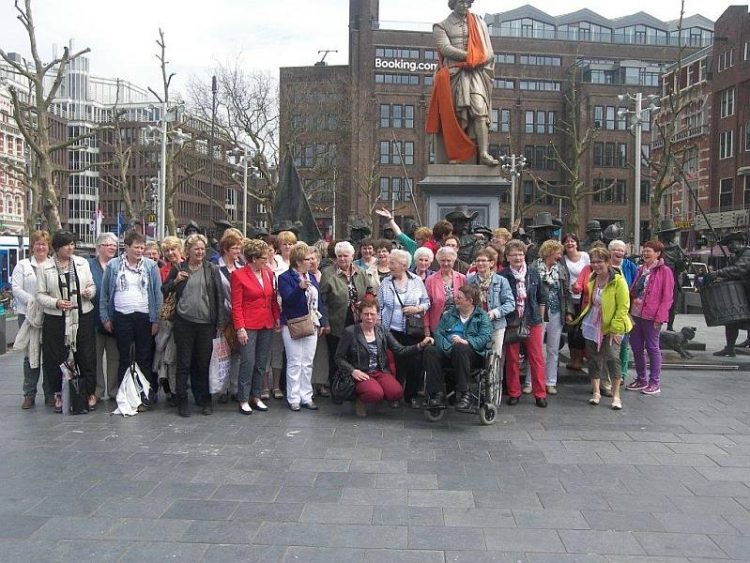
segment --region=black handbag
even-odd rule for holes
[[[405,332],[407,336],[420,339],[424,338],[424,319],[423,315],[404,315],[406,321],[405,324]],[[395,284],[392,279],[393,291],[403,311],[404,305],[396,289]]]
[[[523,319],[518,319],[517,314],[513,323],[509,323],[504,334],[504,344],[511,344],[526,341],[530,334],[530,329],[527,323],[525,314]]]
[[[341,404],[345,401],[352,400],[355,398],[356,383],[353,377],[345,371],[341,369],[337,369],[332,378],[330,391],[333,404]]]
[[[71,374],[71,378],[65,382],[68,386],[68,393],[69,413],[73,415],[84,414],[88,413],[88,395],[86,391],[86,385],[81,376],[77,366],[74,362],[67,361],[66,366]]]

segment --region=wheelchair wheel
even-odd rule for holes
[[[502,364],[503,358],[493,353],[489,360],[485,374],[485,378],[483,392],[481,399],[481,404],[491,404],[497,407],[501,404],[503,366]]]
[[[431,422],[437,422],[441,420],[445,415],[447,408],[426,408],[424,411],[424,415],[427,420]]]
[[[496,405],[492,404],[485,404],[480,407],[479,411],[479,415],[480,421],[483,425],[493,425],[497,421],[497,417],[498,409]]]

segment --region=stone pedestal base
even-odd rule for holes
[[[426,177],[418,184],[425,200],[427,209],[426,226],[431,226],[451,211],[457,208],[465,210],[469,213],[479,212],[475,224],[495,228],[499,227],[500,211],[500,195],[510,189],[510,181],[501,176],[501,170],[499,166],[492,167],[480,165],[451,164],[428,165]]]

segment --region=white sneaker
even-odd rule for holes
[[[532,390],[532,386],[530,385],[524,385],[522,389],[522,393],[525,394],[531,394]]]

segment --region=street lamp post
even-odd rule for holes
[[[659,97],[655,95],[647,96],[650,104],[646,109],[642,108],[643,94],[639,92],[634,94],[622,94],[617,96],[620,102],[634,102],[634,110],[624,108],[618,109],[618,116],[622,118],[627,115],[631,115],[631,130],[634,135],[634,206],[633,219],[634,225],[633,250],[636,254],[640,252],[641,224],[641,166],[642,138],[644,114],[648,115],[645,119],[650,119],[651,112],[661,109],[655,104]]]
[[[512,231],[515,223],[516,203],[516,195],[518,179],[520,177],[522,169],[526,167],[527,163],[525,156],[512,154],[513,155],[503,155],[500,160],[502,165],[500,169],[510,173],[511,177],[510,212],[510,230]]]

